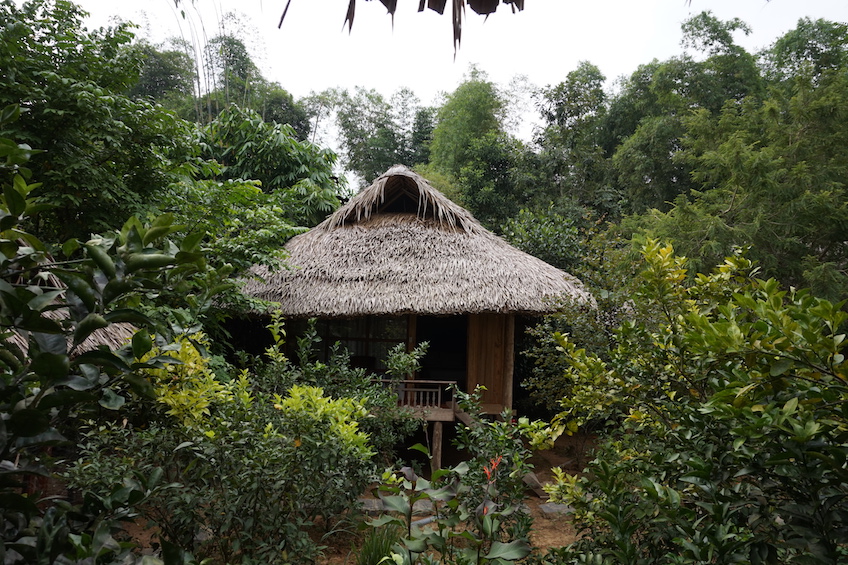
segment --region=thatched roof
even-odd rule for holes
[[[120,322],[111,324],[107,327],[97,329],[74,348],[72,335],[67,337],[67,347],[72,357],[76,356],[104,345],[113,350],[121,348],[129,342],[136,330],[132,324]],[[54,274],[46,268],[40,276],[31,280],[19,280],[14,282],[21,284],[25,284],[42,287],[47,290],[58,290],[65,289],[66,285]],[[0,347],[14,348],[26,354],[28,348],[28,337],[27,332],[13,330],[4,338],[0,338]],[[48,309],[44,314],[45,317],[61,324],[68,316],[67,308]],[[53,259],[48,254],[44,263],[45,267],[52,263]]]
[[[130,323],[112,323],[107,327],[96,330],[74,348],[72,336],[68,336],[67,345],[72,358],[85,352],[94,350],[103,345],[112,350],[120,349],[130,341],[136,330]],[[4,339],[0,340],[0,346],[5,347],[13,346],[25,353],[28,349],[28,339],[25,333],[14,331]],[[47,313],[47,317],[52,318],[60,322],[67,317],[67,312],[63,310],[54,310]]]
[[[513,247],[480,225],[468,211],[449,200],[420,176],[401,166],[395,166],[315,228],[292,239],[287,245],[290,269],[273,272],[262,266],[253,267],[254,278],[246,283],[244,290],[248,295],[278,303],[283,314],[295,317],[352,317],[366,315],[502,313],[542,313],[552,311],[555,299],[566,297],[589,302],[591,298],[576,278]]]

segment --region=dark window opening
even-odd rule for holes
[[[365,317],[346,319],[325,319],[316,321],[316,331],[321,340],[315,347],[314,352],[321,361],[327,361],[333,348],[337,343],[350,353],[351,366],[355,368],[363,368],[376,373],[384,373],[386,369],[385,360],[390,350],[400,344],[406,344],[408,340],[408,316],[397,317]],[[290,336],[304,335],[307,321],[295,321],[290,326]]]
[[[467,336],[468,316],[460,316],[437,317],[432,316],[419,316],[417,320],[416,339],[419,343],[426,341],[430,344],[428,351],[422,361],[422,368],[418,377],[424,380],[445,381],[456,381],[461,389],[465,389],[467,366]]]

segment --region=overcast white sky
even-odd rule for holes
[[[848,22],[848,0],[833,0],[667,0],[526,0],[526,10],[514,14],[504,5],[486,20],[468,9],[460,48],[454,58],[450,17],[430,11],[416,13],[418,0],[400,0],[394,24],[379,1],[358,2],[352,34],[341,28],[349,0],[293,0],[282,29],[276,27],[287,0],[184,0],[181,6],[186,12],[186,20],[175,11],[173,0],[79,0],[79,4],[92,15],[90,28],[106,24],[112,14],[139,23],[155,42],[179,34],[189,39],[192,32],[214,36],[222,13],[234,11],[245,15],[264,77],[278,82],[297,98],[334,86],[373,88],[388,96],[401,87],[410,87],[426,105],[432,102],[439,92],[454,90],[471,64],[476,64],[497,83],[506,85],[515,75],[526,75],[533,85],[557,84],[584,59],[597,65],[609,80],[634,71],[638,65],[680,53],[680,22],[708,8],[720,19],[739,18],[751,25],[754,34],[739,41],[751,51],[768,45],[805,16]]]

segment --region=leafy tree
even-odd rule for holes
[[[611,157],[620,143],[635,132],[642,118],[649,116],[658,115],[662,112],[657,94],[652,88],[652,80],[661,62],[655,60],[650,63],[641,65],[628,77],[620,79],[617,83],[618,91],[609,98],[607,111],[600,126],[599,139],[599,145],[603,148],[605,156]]]
[[[646,264],[639,291],[633,296],[631,320],[622,325],[607,360],[588,353],[567,337],[560,336],[573,388],[558,422],[563,428],[599,417],[616,419],[583,478],[559,473],[553,496],[575,505],[577,522],[589,534],[559,554],[557,562],[684,563],[840,563],[848,552],[848,481],[845,409],[848,398],[842,329],[848,318],[841,307],[801,290],[783,291],[775,280],[754,279],[752,264],[741,256],[730,257],[710,275],[686,276],[686,262],[669,248],[649,241],[644,250]]]
[[[283,394],[267,394],[255,389],[246,371],[224,383],[216,378],[200,348],[205,344],[201,334],[181,337],[178,348],[151,352],[181,361],[149,372],[156,404],[145,404],[144,419],[128,426],[108,425],[91,429],[85,438],[83,456],[69,472],[75,486],[96,493],[105,489],[104,477],[121,476],[133,468],[164,468],[167,479],[179,483],[181,488],[162,492],[144,508],[144,516],[158,525],[166,546],[229,563],[250,559],[270,563],[314,563],[321,549],[310,538],[307,530],[320,514],[329,528],[338,515],[351,508],[373,474],[368,436],[359,430],[357,423],[368,415],[362,405],[351,399],[330,399],[320,388],[294,385]],[[201,526],[212,535],[202,537],[195,535]]]
[[[164,346],[171,334],[169,320],[144,315],[155,312],[154,296],[164,297],[173,291],[210,298],[226,273],[209,271],[199,251],[199,237],[178,242],[168,237],[180,229],[168,216],[159,217],[151,226],[132,219],[122,230],[83,242],[71,239],[62,246],[65,261],[47,254],[48,244],[31,231],[23,231],[41,207],[32,195],[36,188],[26,163],[35,152],[27,145],[0,137],[0,184],[3,190],[0,199],[0,352],[0,501],[0,517],[3,521],[1,552],[6,563],[65,563],[80,560],[133,563],[132,545],[114,540],[123,523],[137,518],[139,505],[172,486],[161,484],[162,470],[124,473],[99,494],[85,493],[81,505],[51,497],[42,500],[37,481],[56,471],[49,450],[72,439],[82,420],[105,412],[115,415],[130,396],[147,397],[152,387],[141,371],[163,367],[162,359],[142,359],[156,339]],[[0,114],[0,128],[19,118],[21,108],[9,105]],[[100,343],[125,336],[126,346],[114,349]]]
[[[125,23],[113,29],[89,32],[82,26],[84,12],[69,2],[49,2],[38,0],[18,7],[12,2],[0,3],[0,18],[6,23],[0,32],[0,105],[22,105],[29,110],[21,119],[5,127],[5,135],[43,150],[29,163],[36,177],[45,183],[32,194],[53,209],[37,219],[40,233],[59,240],[72,236],[86,237],[91,233],[119,226],[131,215],[145,216],[155,210],[155,199],[162,189],[175,178],[180,165],[191,157],[195,149],[192,127],[147,101],[135,101],[124,95],[137,81],[140,66],[136,51],[125,48],[133,36]]]
[[[286,240],[306,229],[294,227],[292,215],[287,207],[290,203],[290,196],[284,190],[265,194],[255,181],[219,180],[187,181],[173,185],[161,204],[163,209],[174,215],[176,221],[191,231],[201,231],[210,237],[205,249],[208,260],[214,265],[231,264],[234,275],[245,273],[253,265],[264,264],[274,267],[280,267],[285,255],[282,247]]]
[[[173,99],[182,99],[193,96],[196,76],[193,59],[183,50],[177,49],[164,49],[160,46],[155,46],[145,41],[140,41],[131,48],[143,62],[138,80],[130,89],[128,93],[131,98],[136,99],[146,97],[158,102],[166,102]]]
[[[214,160],[223,165],[222,174],[224,179],[258,180],[264,193],[277,193],[278,203],[283,206],[279,213],[288,221],[296,225],[314,225],[339,205],[339,188],[332,172],[336,157],[331,151],[322,149],[308,142],[298,141],[295,132],[290,126],[264,122],[257,113],[231,105],[204,129],[204,157]]]
[[[481,137],[469,140],[469,145],[464,151],[465,162],[459,171],[456,179],[462,203],[485,225],[496,230],[505,222],[517,213],[523,202],[523,195],[517,186],[514,177],[516,157],[519,151],[519,142],[502,133],[490,132]]]
[[[472,68],[469,77],[451,93],[437,113],[430,150],[429,169],[453,179],[458,200],[472,212],[485,225],[496,230],[539,192],[534,169],[525,165],[533,160],[524,146],[506,132],[503,123],[505,116],[505,101],[495,85],[479,70]]]
[[[258,102],[255,108],[265,122],[273,122],[281,125],[286,124],[292,127],[299,141],[306,141],[311,130],[308,113],[302,105],[294,100],[291,94],[276,83],[259,84]]]
[[[616,183],[613,193],[622,195],[624,212],[641,213],[653,208],[667,211],[678,194],[686,194],[696,186],[690,178],[691,164],[677,158],[683,149],[682,139],[686,131],[683,121],[690,112],[703,109],[717,115],[728,100],[740,102],[747,97],[761,97],[764,92],[764,82],[755,58],[734,42],[734,32],[748,33],[750,29],[740,20],[720,21],[709,12],[704,12],[683,23],[683,45],[702,53],[703,60],[686,54],[662,62],[656,61],[642,66],[624,82],[620,91],[609,101],[609,108],[598,123],[597,143],[612,161]]]
[[[556,267],[570,272],[579,264],[584,253],[580,229],[583,225],[582,218],[575,219],[560,214],[552,210],[532,211],[524,208],[514,217],[507,220],[503,227],[503,236],[514,246]]]
[[[736,246],[752,246],[751,256],[759,262],[765,274],[794,286],[811,286],[819,293],[832,297],[843,297],[846,288],[843,226],[845,222],[845,107],[848,88],[844,73],[825,72],[817,79],[799,77],[793,78],[791,88],[776,88],[764,103],[752,98],[741,104],[729,103],[717,118],[701,109],[685,121],[688,133],[681,158],[686,160],[701,190],[687,199],[680,198],[667,214],[655,214],[643,220],[642,225],[655,234],[675,239],[681,251],[699,259],[699,267],[711,267]]]
[[[376,91],[357,87],[353,95],[345,91],[337,92],[335,102],[337,123],[339,128],[347,167],[361,177],[363,184],[369,184],[394,164],[403,163],[403,134],[392,116],[392,106]]]
[[[505,104],[494,84],[486,79],[485,74],[473,67],[470,75],[454,92],[448,95],[444,104],[438,111],[431,146],[431,164],[445,173],[458,177],[462,168],[467,165],[472,158],[472,143],[476,140],[481,140],[487,135],[491,134],[490,139],[497,139],[503,131],[502,121]]]
[[[353,92],[333,90],[312,97],[315,103],[321,102],[324,107],[333,107],[344,153],[345,166],[359,177],[364,185],[369,183],[395,164],[402,164],[411,167],[426,162],[429,154],[429,143],[432,132],[433,109],[421,107],[418,99],[410,89],[401,88],[388,101],[376,91],[357,87]]]
[[[845,24],[820,19],[813,21],[808,18],[802,18],[797,24],[796,28],[788,32],[776,41],[774,45],[766,52],[767,63],[777,79],[786,81],[795,76],[818,76],[825,72],[844,69],[848,63],[848,28]]]
[[[635,132],[620,144],[617,149],[612,161],[618,175],[618,181],[625,191],[627,210],[640,214],[650,208],[668,211],[677,195],[687,193],[693,186],[690,177],[689,167],[674,158],[682,149],[681,139],[685,130],[678,116],[656,116],[642,119]]]
[[[543,89],[539,94],[539,108],[547,126],[558,128],[556,133],[575,143],[570,137],[580,133],[584,128],[591,127],[605,112],[606,95],[603,89],[605,77],[596,66],[586,61],[582,61],[575,70],[568,73],[565,81],[555,86]]]
[[[436,112],[436,108],[432,107],[423,107],[418,109],[415,113],[414,123],[412,128],[410,144],[410,162],[417,164],[421,164],[428,163],[430,159],[430,148],[432,141],[433,131],[435,127]]]
[[[205,70],[210,81],[210,92],[216,92],[221,98],[223,107],[232,103],[249,107],[254,96],[253,86],[257,83],[261,76],[243,41],[235,36],[227,34],[221,34],[210,39],[205,48]]]
[[[422,107],[419,100],[412,90],[405,88],[401,88],[393,94],[389,101],[392,109],[392,118],[399,132],[400,144],[398,151],[399,163],[412,167],[419,164],[427,163],[429,159],[429,146],[432,139],[436,109],[431,107]]]
[[[604,77],[597,67],[587,62],[581,62],[578,68],[568,74],[565,81],[555,86],[542,89],[538,94],[537,104],[545,122],[545,127],[538,135],[536,140],[540,147],[540,163],[548,180],[542,189],[550,202],[572,200],[582,205],[593,207],[600,214],[617,215],[620,197],[612,189],[610,181],[611,172],[610,165],[599,143],[602,123],[607,111],[607,97],[603,89]]]

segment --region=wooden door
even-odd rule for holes
[[[482,407],[486,413],[500,413],[505,408],[511,409],[512,401],[514,342],[514,316],[499,314],[477,314],[469,316],[467,363],[467,378],[468,392],[473,391],[477,384],[486,387],[482,397]]]

